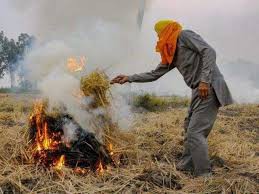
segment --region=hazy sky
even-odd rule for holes
[[[244,94],[250,92],[249,95],[256,99],[259,94],[259,85],[254,83],[259,81],[255,75],[255,72],[259,72],[259,0],[154,0],[146,0],[148,4],[141,35],[142,41],[143,51],[139,50],[139,54],[136,58],[142,65],[135,64],[135,65],[114,69],[114,71],[119,72],[126,69],[130,73],[149,70],[153,68],[159,61],[157,55],[154,51],[154,46],[156,41],[156,37],[153,31],[153,25],[157,20],[165,18],[171,18],[177,20],[183,24],[184,28],[191,29],[202,35],[204,39],[216,49],[218,56],[218,63],[226,78],[230,82],[231,88],[238,99],[247,98]],[[125,33],[125,31],[130,31],[131,25],[126,25],[134,20],[137,12],[136,5],[137,0],[79,0],[75,1],[67,0],[1,0],[0,15],[0,30],[4,30],[8,36],[15,37],[22,32],[26,32],[34,35],[42,40],[55,39],[61,39],[62,36],[66,37],[73,36],[74,31],[79,31],[85,33],[86,26],[82,27],[86,21],[93,21],[96,16],[101,15],[106,21],[111,20],[123,20],[122,41],[135,37],[129,33]],[[146,87],[156,91],[161,91],[165,92],[172,91],[177,94],[185,94],[187,90],[178,73],[171,73],[154,84],[150,84]],[[112,35],[111,26],[106,27],[104,23],[103,30],[104,34]],[[239,87],[237,82],[241,82],[245,88],[249,88],[249,91],[240,93]],[[244,67],[242,63],[238,65],[238,61],[248,61],[250,66]],[[105,37],[95,37],[96,39],[103,38],[103,41],[112,45],[112,41],[107,41]],[[96,40],[96,44],[101,45],[100,40]],[[168,84],[169,81],[174,82],[173,86]],[[112,55],[110,51],[103,54]],[[126,48],[121,45],[122,50]],[[93,10],[90,6],[94,6]],[[128,26],[128,30],[124,29]],[[242,71],[246,71],[245,75]]]
[[[204,38],[209,40],[210,44],[214,45],[220,56],[230,60],[233,58],[245,58],[254,62],[259,62],[259,57],[258,53],[259,49],[259,0],[214,0],[216,1],[208,0],[156,0],[153,9],[153,18],[162,17],[175,18],[183,23],[186,28],[190,28],[202,34]],[[159,13],[156,13],[156,8]]]
[[[232,60],[232,58],[244,58],[253,62],[259,62],[259,53],[259,0],[218,0],[214,1],[206,0],[152,0],[154,1],[147,0],[147,2],[153,2],[146,18],[146,23],[151,23],[147,27],[152,28],[151,24],[160,18],[173,18],[178,20],[183,23],[186,28],[190,28],[196,30],[208,39],[209,39],[210,43],[216,46],[216,50],[219,52],[220,56],[225,58],[225,60]],[[0,15],[0,29],[5,31],[10,36],[16,36],[21,32],[27,32],[35,34],[39,33],[37,23],[44,18],[39,7],[44,0],[35,1],[27,0],[1,0]],[[62,12],[62,8],[55,7],[55,2],[62,2],[62,0],[53,0],[53,9],[57,12]],[[121,12],[115,7],[114,14],[118,13],[118,18],[124,16],[120,16]],[[75,9],[83,1],[79,0],[75,2]],[[43,8],[45,16],[48,18],[47,10]],[[82,8],[78,8],[81,12]],[[81,14],[83,17],[84,13]],[[48,11],[53,12],[53,10]]]

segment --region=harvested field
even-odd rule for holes
[[[214,168],[214,175],[210,178],[195,178],[190,174],[186,174],[176,171],[175,167],[175,163],[179,160],[182,149],[183,140],[182,133],[183,132],[182,125],[187,110],[183,107],[175,106],[177,108],[164,109],[158,112],[139,112],[135,113],[135,122],[130,133],[137,139],[134,142],[134,157],[130,158],[125,158],[126,162],[116,167],[109,166],[108,169],[101,174],[91,173],[84,175],[80,175],[67,168],[63,168],[61,172],[57,172],[53,170],[46,170],[32,163],[32,154],[28,147],[27,137],[28,123],[28,119],[35,95],[13,95],[5,94],[0,96],[1,105],[0,112],[0,192],[3,193],[257,193],[259,186],[259,143],[259,105],[234,105],[221,110],[216,123],[209,139],[210,149],[210,153]]]

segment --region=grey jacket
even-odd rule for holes
[[[182,75],[187,85],[192,89],[196,89],[201,81],[211,84],[215,91],[217,97],[221,105],[224,106],[234,103],[230,92],[222,74],[221,73],[216,63],[216,53],[214,49],[209,45],[197,34],[192,31],[188,30],[183,30],[178,38],[177,47],[174,59],[172,63],[167,66],[163,65],[159,65],[155,70],[146,73],[136,74],[129,76],[129,82],[137,82],[141,83],[146,82],[151,82],[156,80],[171,70],[177,68]]]

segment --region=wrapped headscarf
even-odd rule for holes
[[[161,20],[155,24],[155,31],[157,32],[159,39],[157,43],[156,50],[156,51],[160,53],[161,57],[161,64],[164,65],[169,65],[172,63],[176,51],[177,43],[178,38],[182,30],[182,26],[179,23],[172,20]]]

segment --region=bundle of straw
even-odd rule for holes
[[[85,96],[93,97],[94,100],[92,104],[90,104],[90,109],[96,109],[101,108],[104,110],[103,114],[95,116],[94,121],[97,131],[101,128],[104,133],[102,139],[107,148],[111,152],[116,152],[116,157],[121,157],[122,154],[126,154],[127,152],[125,149],[129,148],[132,152],[133,148],[132,147],[132,142],[134,142],[134,137],[130,134],[124,132],[120,130],[118,125],[113,120],[111,116],[110,107],[110,100],[108,95],[110,87],[110,82],[107,76],[104,72],[99,70],[96,70],[91,73],[81,78],[81,89]]]
[[[89,96],[94,98],[94,103],[91,105],[95,108],[100,107],[105,107],[109,105],[109,101],[107,95],[107,91],[109,90],[110,86],[109,80],[107,76],[104,72],[97,70],[90,74],[81,78],[81,89],[85,96]]]

